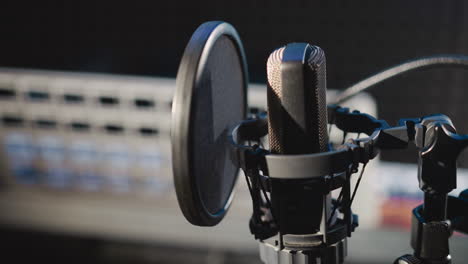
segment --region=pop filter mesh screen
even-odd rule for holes
[[[245,116],[245,100],[244,77],[242,62],[236,47],[231,39],[226,36],[221,36],[214,44],[208,56],[207,62],[201,75],[201,80],[194,92],[192,114],[192,125],[190,134],[193,144],[191,150],[192,170],[202,200],[205,207],[210,213],[215,214],[224,208],[230,196],[238,171],[237,167],[232,164],[227,139],[231,127],[239,123]]]

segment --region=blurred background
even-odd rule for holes
[[[273,50],[290,42],[307,42],[321,47],[326,53],[329,90],[339,90],[383,69],[410,59],[440,53],[468,53],[468,4],[464,1],[328,1],[263,1],[242,2],[202,1],[159,1],[112,3],[79,1],[50,3],[46,1],[2,5],[0,29],[0,90],[1,140],[0,239],[5,257],[15,258],[17,263],[41,260],[57,263],[259,263],[258,247],[249,233],[247,222],[251,212],[250,202],[243,181],[239,181],[238,194],[226,220],[211,230],[189,225],[179,211],[172,186],[169,135],[171,102],[178,65],[190,36],[201,23],[212,19],[230,22],[240,34],[247,56],[251,84],[249,99],[250,107],[265,108],[266,59]],[[349,263],[391,263],[396,257],[409,252],[409,223],[411,210],[422,198],[417,186],[415,148],[406,151],[384,152],[367,172],[355,209],[361,217],[361,225],[350,241]],[[446,68],[414,73],[385,82],[354,101],[351,105],[393,123],[400,118],[442,113],[451,117],[460,133],[468,133],[466,100],[468,96],[468,74],[460,70]],[[454,260],[466,259],[467,237],[456,233],[452,245]],[[468,188],[468,151],[460,155],[458,191]]]

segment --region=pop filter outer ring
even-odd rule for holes
[[[203,184],[195,177],[193,152],[196,147],[193,131],[197,121],[195,116],[197,109],[195,109],[197,95],[204,86],[206,79],[203,75],[209,65],[208,61],[217,41],[221,38],[228,38],[232,44],[227,47],[235,47],[226,53],[237,54],[241,75],[239,81],[241,88],[239,99],[242,118],[236,122],[245,119],[247,111],[247,90],[248,80],[246,58],[240,38],[234,28],[228,23],[216,21],[211,21],[203,24],[194,32],[184,52],[179,68],[176,81],[176,89],[173,102],[171,135],[173,172],[176,192],[179,205],[185,217],[190,223],[200,226],[214,226],[221,221],[229,208],[233,197],[233,191],[239,170],[237,166],[231,175],[214,175],[218,177],[231,177],[233,181],[228,193],[224,193],[226,198],[218,202],[222,205],[216,212],[209,210],[201,190]],[[220,73],[229,76],[231,72]],[[230,146],[226,145],[227,152]],[[222,57],[224,52],[219,53]],[[202,152],[197,155],[204,155]]]

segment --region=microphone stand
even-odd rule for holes
[[[411,245],[414,250],[413,255],[406,255],[399,258],[393,263],[398,264],[452,264],[449,247],[449,239],[454,229],[468,234],[468,189],[462,192],[459,197],[448,196],[449,192],[456,188],[456,161],[460,152],[468,145],[468,136],[458,136],[449,118],[443,115],[425,117],[415,128],[415,142],[419,152],[418,165],[418,175],[419,187],[424,193],[424,203],[413,210],[412,219]]]

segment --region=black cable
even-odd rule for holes
[[[331,214],[328,220],[327,221],[327,225],[330,225],[331,221],[335,214],[338,208],[342,203],[342,201],[344,193],[344,188],[346,188],[344,185],[341,189],[338,197],[335,204],[333,205],[333,209]],[[348,169],[346,172],[346,179],[349,180],[352,173],[352,168],[348,168]]]
[[[248,187],[250,194],[252,198],[253,200],[254,198],[252,185],[249,179],[249,177],[247,171],[244,170],[244,173],[245,177]],[[251,146],[251,143],[249,139],[248,144],[248,146]]]
[[[335,99],[334,104],[340,104],[361,92],[379,83],[404,73],[419,69],[429,68],[443,66],[449,66],[463,68],[468,68],[468,56],[460,55],[438,55],[434,56],[426,57],[409,61],[387,69],[381,72],[367,78],[357,83],[346,89],[338,95],[336,101]]]
[[[343,145],[346,141],[347,132],[345,131],[343,131],[343,137],[341,145],[342,144]]]
[[[268,207],[268,209],[269,207],[271,211],[272,209],[272,208],[270,200],[267,195],[266,191],[262,183],[260,182],[259,181],[260,188],[263,194]],[[260,175],[257,176],[260,177]],[[259,179],[260,181],[260,178]]]
[[[257,179],[259,183],[260,187],[261,190],[263,194],[268,207],[271,209],[271,203],[267,195],[262,183],[261,184],[260,174],[258,173],[256,173]],[[246,175],[246,179],[252,196],[253,190],[251,189],[251,185],[247,177]],[[248,140],[248,146],[251,146],[251,142],[252,141]],[[258,141],[261,146],[261,140],[258,140]]]
[[[249,182],[249,178],[245,172],[244,173],[245,177],[248,187],[250,193],[253,200],[253,192],[250,181]]]
[[[332,212],[327,222],[327,225],[330,225],[331,221],[333,218],[336,212],[336,211],[341,203],[342,202],[343,192],[343,187],[340,191],[340,192],[335,204],[334,204]]]
[[[261,222],[261,216],[259,211],[261,204],[260,206],[259,201],[255,198],[254,191],[256,190],[254,190],[247,174],[245,174],[245,176],[249,190],[252,199],[253,215],[253,220],[254,218],[256,222]]]
[[[273,221],[275,221],[273,215],[273,211],[271,203],[269,198],[267,195],[265,188],[264,188],[260,178],[260,174],[257,172],[255,173],[257,177],[255,177],[258,182],[258,184],[260,187],[260,189],[263,194],[267,206],[270,210],[272,214]],[[254,194],[253,183],[251,183],[248,176],[247,177],[247,173],[244,172],[249,191],[253,201],[254,199],[255,201]],[[254,207],[254,214],[260,220],[258,213]],[[251,142],[250,140],[247,142],[249,146],[251,146]],[[260,140],[258,140],[260,145],[261,144],[262,144]],[[258,201],[262,203],[264,202],[262,201]]]
[[[366,167],[367,163],[364,163],[359,177],[355,187],[350,201],[350,208],[352,204],[355,197],[356,193],[361,181],[364,171]]]

